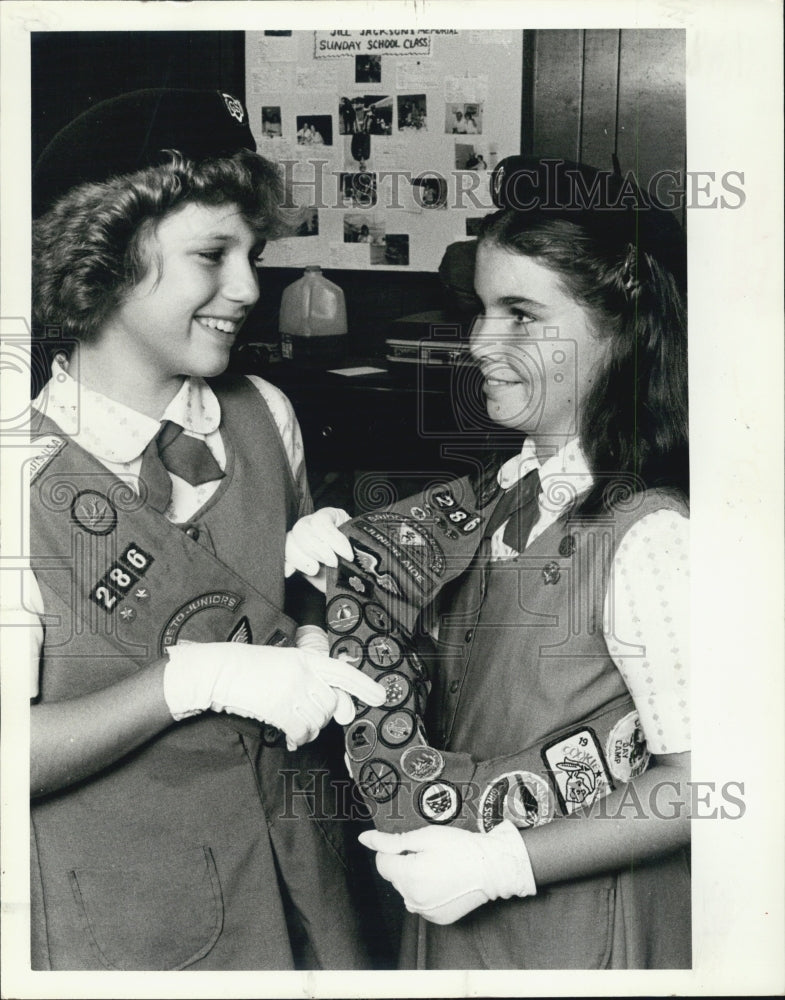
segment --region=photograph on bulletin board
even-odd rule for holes
[[[320,200],[318,241],[322,257],[334,269],[358,267],[356,242],[344,240],[343,211],[373,207],[391,236],[408,237],[404,252],[402,240],[392,241],[386,254],[374,253],[373,269],[407,267],[422,272],[437,272],[446,246],[466,238],[468,217],[493,210],[488,178],[499,160],[521,151],[524,85],[522,33],[506,29],[417,31],[347,31],[294,31],[287,39],[270,38],[248,31],[245,44],[246,101],[262,154],[290,164],[290,176],[296,179],[292,196],[303,208],[318,188]],[[311,262],[300,241],[284,240],[267,248],[264,261],[271,266],[295,266]]]

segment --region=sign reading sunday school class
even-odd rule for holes
[[[351,31],[347,30],[319,31],[314,32],[314,58],[328,58],[344,56],[392,54],[398,56],[407,55],[431,55],[431,38],[437,34],[457,34],[456,30],[449,29],[429,30],[401,29],[379,30],[364,29]]]

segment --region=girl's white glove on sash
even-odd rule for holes
[[[270,724],[283,730],[290,750],[312,740],[333,716],[344,726],[355,715],[349,694],[365,703],[377,706],[384,703],[386,692],[383,687],[344,661],[299,648],[248,645],[237,643],[189,643],[170,646],[164,674],[164,696],[172,716],[177,721],[208,709],[227,712]]]
[[[317,577],[324,566],[337,567],[337,554],[350,561],[354,560],[354,554],[348,539],[338,530],[339,526],[350,520],[350,516],[341,508],[326,507],[300,518],[286,536],[285,549],[285,573],[287,577],[298,571],[309,577]],[[312,580],[322,591],[324,586]]]
[[[479,906],[498,898],[522,897],[536,895],[536,886],[528,853],[519,831],[510,820],[505,820],[487,833],[432,826],[401,834],[367,831],[359,835],[360,842],[377,852],[376,863],[378,870],[400,893],[408,910],[438,924],[451,924]]]

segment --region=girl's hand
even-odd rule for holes
[[[380,874],[394,885],[402,897],[408,910],[438,924],[451,924],[477,907],[495,899],[536,895],[536,887],[526,848],[518,830],[509,820],[505,820],[487,834],[433,826],[401,834],[366,831],[359,836],[360,843],[378,852],[376,862]]]
[[[385,688],[344,661],[305,649],[225,643],[186,643],[170,647],[163,679],[164,696],[173,718],[178,721],[208,709],[228,712],[271,724],[285,732],[290,750],[314,739],[333,716],[344,725],[353,720],[354,708],[348,695],[352,695],[369,705],[383,705],[386,695]]]
[[[324,566],[337,567],[338,556],[353,562],[354,554],[348,539],[337,528],[350,519],[349,513],[338,508],[326,507],[300,519],[287,534],[285,546],[285,574],[288,578],[296,571],[301,572],[318,590],[325,591]]]

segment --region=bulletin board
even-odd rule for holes
[[[307,210],[296,235],[267,246],[265,266],[293,267],[317,264],[328,268],[436,271],[447,244],[473,236],[480,218],[493,210],[489,186],[491,172],[498,161],[521,150],[522,31],[518,30],[391,30],[246,32],[246,102],[259,153],[281,164],[295,203]]]

